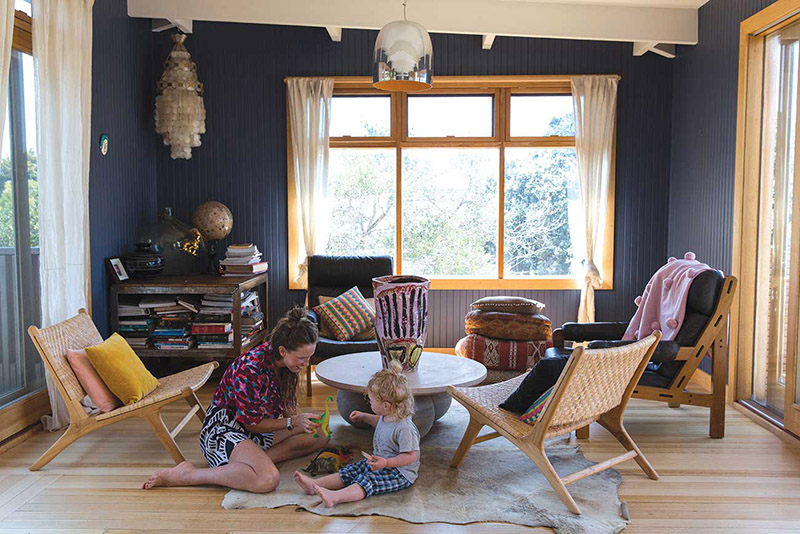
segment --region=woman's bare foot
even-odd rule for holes
[[[183,485],[188,473],[196,469],[191,463],[185,461],[172,468],[162,470],[152,474],[144,484],[142,489],[151,489],[160,486],[179,486]]]
[[[325,506],[328,508],[335,506],[336,502],[334,501],[333,494],[335,492],[322,487],[317,484],[312,484],[313,489],[316,494],[321,498]]]
[[[314,485],[314,480],[298,471],[295,471],[293,478],[296,483],[302,488],[307,495],[311,495],[315,494]]]

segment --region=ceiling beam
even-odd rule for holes
[[[342,27],[338,26],[326,26],[326,29],[330,37],[333,42],[341,42],[342,34]]]
[[[653,49],[658,43],[655,41],[645,41],[641,42],[633,42],[633,55],[638,57],[642,56]]]
[[[482,48],[485,50],[490,50],[496,37],[495,34],[483,34],[482,39]]]
[[[432,32],[445,33],[574,39],[635,42],[648,41],[677,44],[697,44],[698,10],[691,8],[676,8],[496,0],[439,0],[408,7],[408,18],[420,23]],[[133,17],[160,18],[323,27],[327,26],[363,29],[379,29],[388,22],[403,18],[400,4],[394,0],[261,0],[257,2],[250,0],[191,0],[128,0],[128,14]]]
[[[167,18],[172,23],[181,31],[188,34],[192,33],[193,27],[193,22],[191,19],[177,18]]]
[[[674,44],[664,44],[651,41],[645,42],[633,42],[633,56],[642,56],[648,52],[652,52],[667,58],[672,59],[676,57],[676,48]]]
[[[674,59],[676,56],[676,45],[672,44],[659,44],[650,51],[657,54],[670,59]]]
[[[192,20],[180,19],[173,19],[159,18],[157,19],[153,19],[151,23],[152,32],[159,32],[177,28],[182,32],[188,34],[192,33]]]

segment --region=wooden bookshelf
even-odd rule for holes
[[[241,313],[233,313],[232,324],[234,336],[232,349],[212,349],[164,350],[133,347],[134,351],[142,358],[182,358],[204,360],[232,359],[261,343],[266,339],[270,331],[267,294],[268,294],[268,281],[267,272],[258,275],[237,277],[226,277],[214,275],[163,276],[147,278],[133,279],[111,285],[110,289],[109,308],[109,324],[112,331],[118,331],[119,327],[118,309],[121,295],[185,295],[228,294],[233,296],[233,310],[239,311],[241,307],[241,292],[255,289],[258,294],[259,306],[264,315],[264,323],[262,329],[251,335],[243,342],[241,335]]]

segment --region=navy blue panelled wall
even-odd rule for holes
[[[699,43],[695,46],[679,46],[677,56],[674,60],[673,113],[668,249],[671,255],[681,256],[687,250],[695,251],[698,259],[728,273],[731,268],[738,72],[739,38],[740,22],[771,4],[775,0],[712,0],[699,9]]]
[[[171,160],[167,147],[156,146],[158,207],[172,206],[180,219],[188,220],[194,207],[207,200],[218,200],[230,207],[234,215],[234,229],[228,242],[253,241],[270,261],[270,305],[272,321],[292,305],[304,301],[304,292],[287,290],[286,94],[283,77],[298,75],[369,75],[376,31],[344,30],[341,43],[333,43],[323,28],[197,22],[186,44],[197,64],[200,79],[205,85],[206,133],[190,161]],[[669,185],[672,61],[652,54],[634,58],[631,44],[498,37],[490,51],[482,50],[480,36],[433,34],[435,68],[438,75],[494,75],[614,73],[623,76],[619,86],[616,188],[615,290],[597,292],[597,318],[603,320],[626,319],[633,315],[635,299],[654,271],[665,261]],[[463,318],[472,301],[488,292],[468,291],[437,291],[432,294],[429,346],[452,347],[463,333]],[[546,302],[548,314],[555,324],[577,317],[578,291],[516,292]],[[154,35],[154,84],[172,44],[167,34]]]
[[[141,220],[154,220],[156,210],[155,136],[153,132],[152,105],[152,48],[151,25],[149,20],[128,18],[125,0],[104,0],[95,2],[93,23],[91,152],[90,167],[90,217],[92,300],[93,319],[102,333],[107,331],[107,289],[109,281],[104,265],[104,258],[121,255],[134,239],[137,226]],[[102,133],[108,135],[111,144],[107,156],[100,155],[99,140]]]
[[[740,22],[771,4],[775,0],[711,0],[699,10],[698,44],[694,46],[679,46],[674,68],[669,221],[668,230],[668,251],[679,258],[687,251],[696,252],[697,259],[730,274],[732,258],[733,202],[734,198],[739,39]],[[711,372],[711,362],[706,358],[701,364],[701,369]]]

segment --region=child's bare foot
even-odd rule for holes
[[[315,494],[314,485],[314,480],[298,471],[295,471],[293,478],[296,483],[302,488],[307,495],[311,495]]]
[[[333,491],[322,487],[317,484],[312,485],[314,491],[322,500],[324,504],[327,508],[333,507],[336,503],[333,498]]]
[[[143,489],[151,489],[160,486],[179,486],[184,485],[187,474],[196,469],[190,462],[184,461],[177,466],[159,471],[151,475],[143,485]]]

